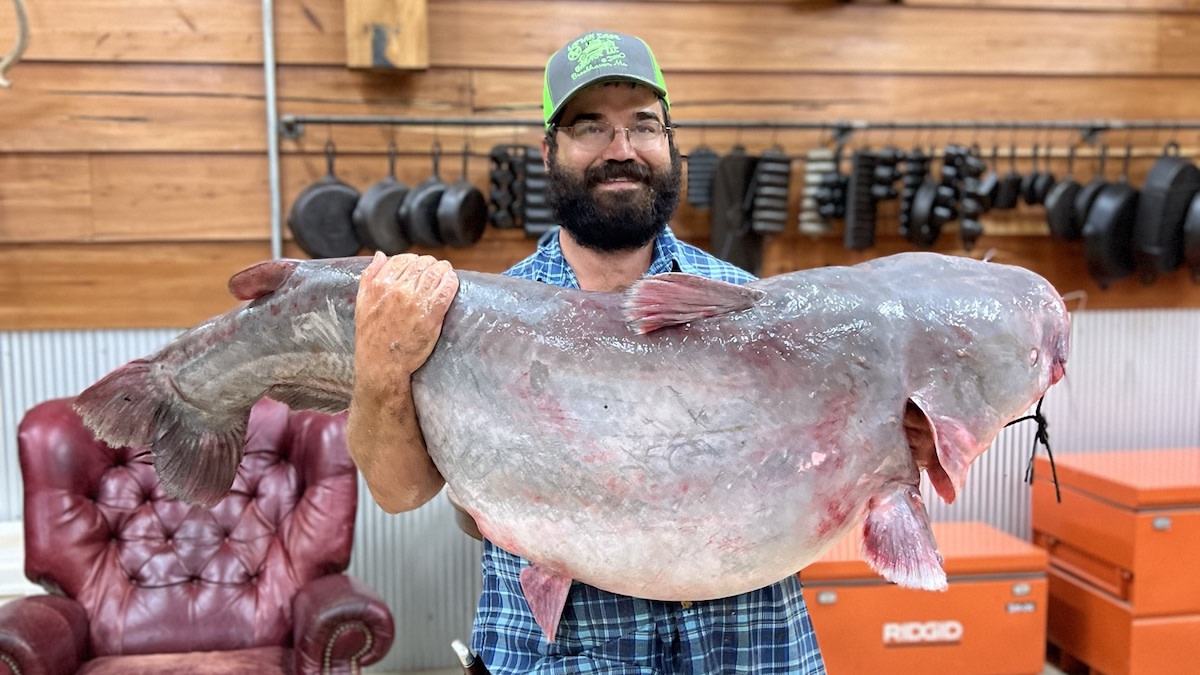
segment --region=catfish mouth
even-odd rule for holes
[[[912,456],[918,468],[926,471],[934,488],[946,503],[952,503],[956,497],[956,490],[951,479],[942,465],[938,455],[934,431],[927,416],[910,397],[906,402],[903,425]]]

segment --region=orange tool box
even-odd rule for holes
[[[1044,672],[1047,583],[1045,551],[981,522],[937,522],[932,526],[950,583],[946,592],[905,589],[884,581],[860,558],[861,535],[857,530],[800,572],[804,593],[830,675],[914,673],[925,675],[1032,675]]]
[[[1195,560],[1200,553],[1200,448],[1073,453],[1055,458],[1062,501],[1057,503],[1048,460],[1040,457],[1035,460],[1032,515],[1034,542],[1050,553],[1050,586],[1047,639],[1070,656],[1107,675],[1163,675],[1200,673],[1200,577]]]

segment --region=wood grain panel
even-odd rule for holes
[[[262,67],[231,65],[209,66],[192,65],[22,62],[20,87],[0,96],[0,131],[0,152],[107,151],[111,152],[250,151],[266,154],[266,129]],[[338,115],[464,116],[470,114],[470,80],[468,71],[452,70],[413,76],[359,72],[333,67],[301,67],[280,67],[277,80],[280,110],[287,112],[302,110],[307,114]],[[388,128],[352,129],[363,148],[386,148]],[[429,148],[430,136],[421,139],[421,148]],[[328,128],[305,130],[325,134]]]
[[[680,72],[668,74],[676,121],[731,120],[801,121],[872,120],[881,122],[922,120],[1155,119],[1200,120],[1200,96],[1185,93],[1200,90],[1200,78],[1159,77],[961,76],[798,74],[704,74]],[[22,89],[0,97],[0,127],[14,131],[0,134],[0,152],[156,152],[249,151],[266,153],[266,133],[261,70],[252,66],[221,66],[22,63]],[[490,119],[538,120],[541,71],[448,69],[417,75],[350,71],[341,67],[281,67],[278,80],[280,114],[418,117],[425,118],[478,116]],[[300,139],[283,141],[283,150],[317,151],[330,136],[346,151],[379,152],[393,136],[404,153],[424,153],[436,136],[455,144],[467,135],[478,148],[502,142],[538,142],[540,131],[536,126],[460,127],[308,125]],[[718,144],[767,142],[772,137],[801,147],[819,142],[820,133],[788,131],[780,133],[707,131],[704,138]],[[685,148],[695,142],[699,132],[684,128],[678,136]]]
[[[236,243],[45,245],[9,246],[0,250],[0,307],[0,330],[79,328],[188,327],[237,305],[225,290],[228,277],[245,267],[270,256],[266,242],[240,242]],[[1011,237],[990,241],[985,235],[975,256],[994,248],[995,261],[1023,265],[1041,273],[1062,292],[1084,291],[1086,309],[1163,307],[1200,308],[1200,286],[1191,283],[1181,269],[1161,277],[1152,287],[1130,279],[1101,290],[1086,277],[1081,246],[1060,244],[1050,245],[1047,239]],[[836,239],[804,240],[804,244],[789,247],[782,240],[768,244],[766,276],[790,269],[859,262],[868,258],[911,249],[907,243],[897,237],[883,237],[874,252],[844,252]],[[458,268],[499,272],[533,249],[533,244],[514,232],[492,232],[484,242],[470,249],[429,252],[449,260]],[[286,256],[304,257],[294,246],[285,247]],[[939,250],[956,253],[949,239]]]
[[[226,289],[228,278],[241,269],[270,257],[269,245],[265,242],[170,244],[29,245],[0,248],[0,310],[0,330],[80,328],[188,327],[237,305]],[[500,272],[532,250],[532,244],[515,238],[516,233],[497,233],[488,242],[469,249],[454,251],[450,257],[458,268]],[[299,249],[289,244],[284,250],[285,257],[305,257]]]
[[[269,238],[268,162],[263,154],[234,155],[209,153],[201,155],[187,154],[97,154],[93,160],[95,241],[185,241],[244,240],[261,241]]]
[[[0,97],[0,125],[20,133],[0,133],[0,151],[115,151],[212,149],[264,151],[266,121],[261,67],[243,66],[212,67],[189,65],[142,64],[130,66],[103,63],[79,64],[21,62],[21,85]]]
[[[93,233],[92,212],[92,193],[90,159],[87,155],[68,154],[49,156],[37,156],[0,154],[0,242],[43,241],[79,241],[90,239]]]
[[[1156,11],[1173,12],[1185,12],[1200,11],[1200,0],[903,0],[903,4],[916,7],[997,8],[1012,9],[1029,11],[1062,10],[1110,11],[1123,13]]]
[[[833,7],[780,4],[624,2],[552,3],[537,1],[448,0],[429,4],[430,60],[431,67],[478,67],[495,65],[499,57],[507,67],[541,69],[548,54],[567,40],[597,25],[637,33],[655,47],[665,71],[719,71],[932,72],[1062,74],[1148,74],[1162,67],[1179,74],[1200,72],[1200,65],[1182,58],[1159,59],[1159,52],[1189,54],[1200,25],[1200,15],[1186,12],[1173,17],[1180,30],[1160,33],[1154,14],[1046,10],[1033,12],[967,7],[912,7],[885,5],[844,5]],[[190,0],[165,5],[145,0],[115,0],[99,5],[88,0],[49,0],[30,9],[31,30],[36,37],[27,54],[28,60],[253,63],[262,61],[259,4],[219,3]],[[276,54],[281,63],[338,65],[346,63],[343,0],[283,0],[276,5]]]
[[[497,53],[505,53],[508,66],[541,68],[547,55],[571,37],[598,25],[634,32],[654,47],[664,71],[789,72],[793,71],[918,73],[923,72],[1058,74],[1132,74],[1157,72],[1157,22],[1154,15],[1048,11],[1032,12],[968,8],[926,8],[846,5],[823,10],[772,4],[747,8],[716,3],[707,6],[651,3],[573,3],[569,13],[548,17],[544,3],[466,1],[431,5],[431,58],[436,65],[473,67],[493,63]],[[1200,26],[1200,16],[1182,15],[1181,26]],[[1197,73],[1200,64],[1177,64],[1180,73]],[[1190,41],[1183,35],[1161,36],[1179,43]],[[491,35],[480,35],[479,27],[486,26]],[[528,26],[545,26],[533,32]]]
[[[178,0],[168,3],[151,0],[45,0],[28,5],[31,41],[25,56],[27,60],[200,63],[263,63],[262,3],[200,0]],[[281,61],[343,63],[345,58],[343,0],[284,0],[275,3],[275,38]]]

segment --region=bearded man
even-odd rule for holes
[[[734,283],[752,281],[753,275],[676,238],[668,225],[680,198],[681,159],[671,126],[666,83],[650,49],[640,38],[595,30],[577,37],[551,56],[545,69],[542,154],[548,175],[547,197],[560,226],[543,237],[536,251],[505,274],[559,286],[594,291],[620,291],[645,275],[683,272]],[[482,567],[483,583],[471,644],[493,675],[664,674],[717,675],[728,673],[795,675],[826,673],[799,583],[794,575],[761,589],[728,598],[690,602],[669,602],[621,596],[574,581],[553,642],[548,641],[521,592],[520,573],[530,563],[484,539]],[[346,434],[350,450],[376,502],[389,513],[415,509],[439,493],[445,482],[427,454],[412,401],[410,379],[431,353],[458,282],[449,264],[424,255],[377,256],[362,276],[356,308],[355,386]]]

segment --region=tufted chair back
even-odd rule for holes
[[[169,497],[159,485],[147,449],[112,448],[94,439],[72,410],[68,399],[45,402],[27,413],[19,431],[20,460],[25,480],[26,574],[31,580],[82,605],[88,619],[90,656],[241,649],[292,645],[293,597],[302,586],[316,578],[345,571],[350,559],[357,499],[357,474],[343,444],[344,418],[294,410],[265,398],[254,407],[249,422],[244,456],[230,495],[211,509],[191,506]]]

